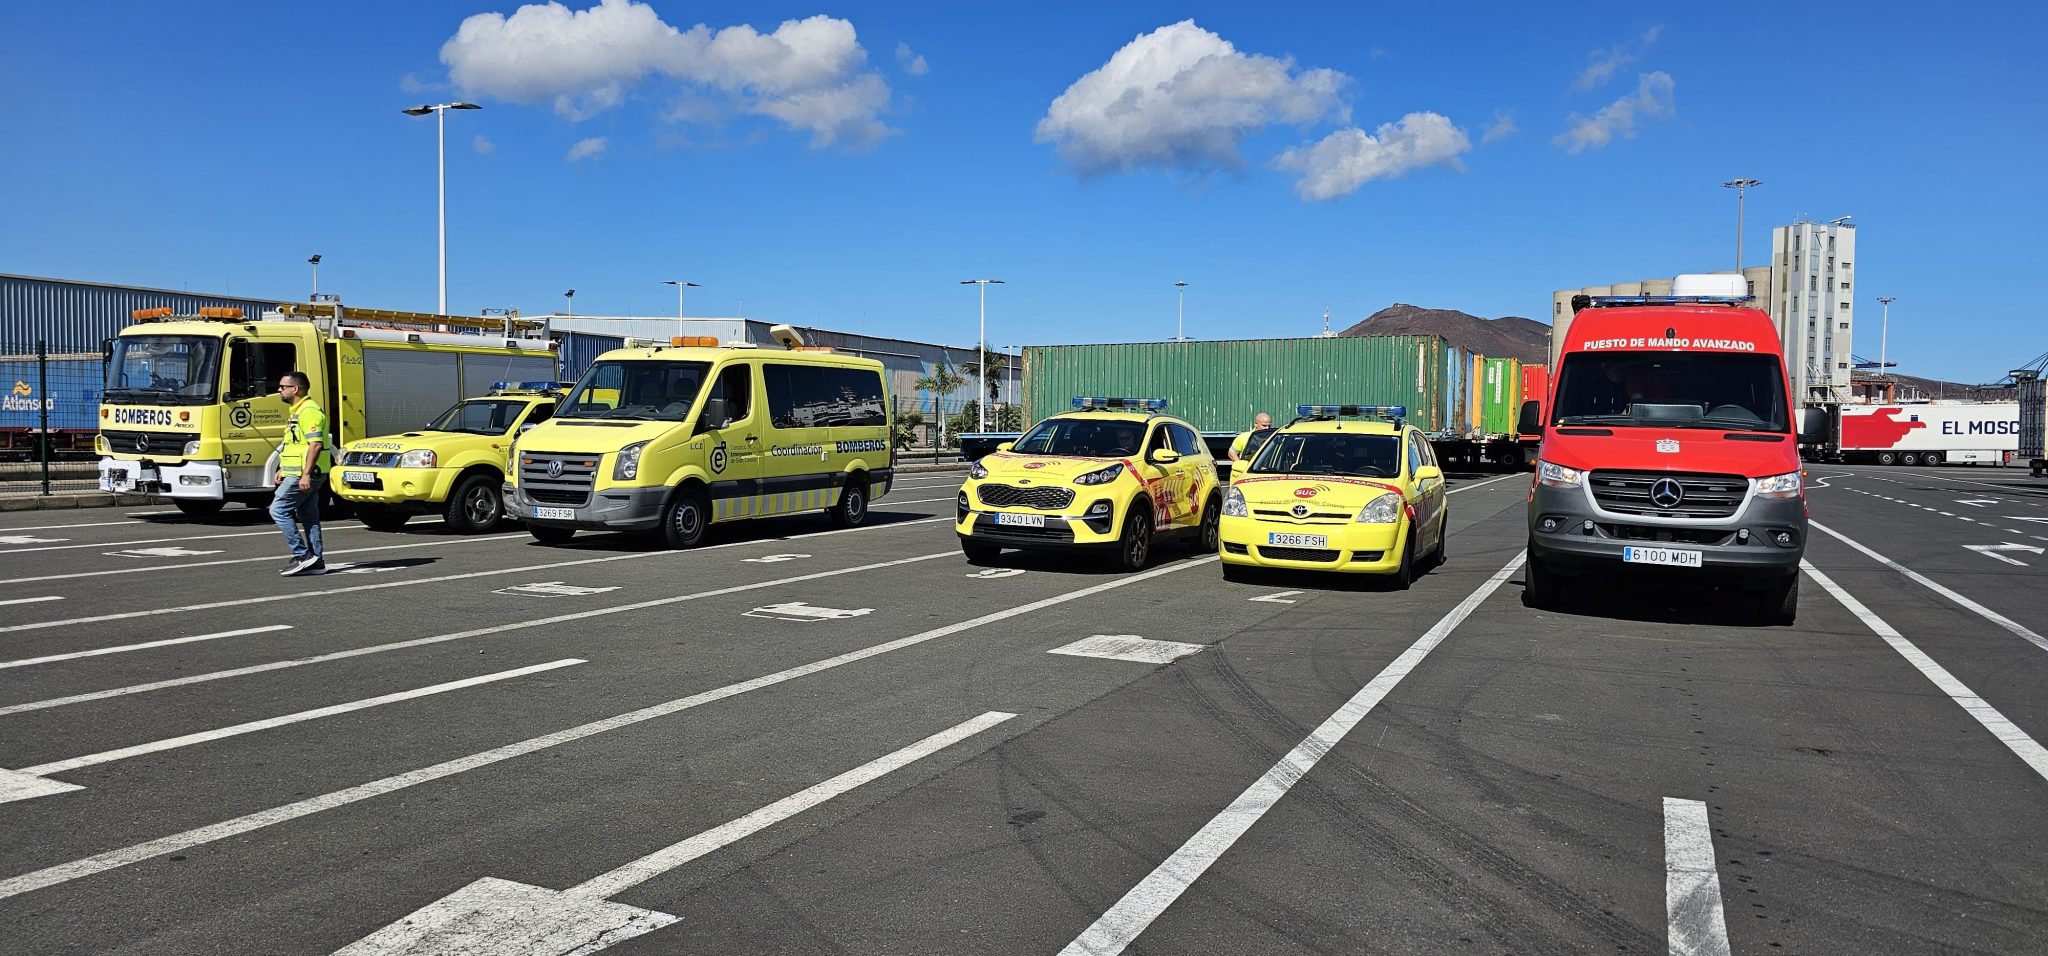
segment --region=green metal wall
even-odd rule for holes
[[[1519,361],[1512,359],[1486,359],[1482,378],[1481,417],[1483,432],[1488,435],[1506,435],[1515,433],[1521,398],[1521,367]]]
[[[1281,424],[1292,418],[1298,404],[1406,404],[1412,421],[1427,430],[1440,430],[1450,413],[1445,401],[1446,347],[1434,336],[1382,336],[1142,343],[1025,347],[1023,358],[1023,401],[1027,423],[1070,409],[1074,396],[1162,397],[1169,400],[1168,414],[1185,419],[1204,431],[1242,431],[1256,412],[1267,411]]]

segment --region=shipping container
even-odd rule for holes
[[[1482,386],[1482,406],[1481,429],[1486,436],[1515,435],[1523,387],[1520,361],[1513,359],[1487,359]]]
[[[17,460],[37,449],[42,428],[49,428],[49,447],[58,451],[89,451],[98,429],[97,414],[103,383],[103,358],[98,352],[50,355],[40,369],[36,355],[9,354],[0,356],[0,416],[0,451]]]
[[[599,354],[623,347],[625,340],[624,336],[571,330],[555,330],[550,332],[550,337],[559,344],[560,380],[566,382],[577,381]]]
[[[2018,457],[2027,463],[2035,477],[2041,477],[2048,468],[2048,379],[2023,376],[2016,374],[2019,403],[2019,438]]]
[[[1541,365],[1523,365],[1520,370],[1521,376],[1520,403],[1537,402],[1537,419],[1540,423],[1544,417],[1542,411],[1547,400],[1550,383],[1549,366]],[[1540,425],[1537,432],[1525,433],[1520,437],[1533,441],[1540,438]],[[1519,406],[1517,412],[1517,420],[1519,423]]]
[[[1849,462],[1871,462],[1879,464],[2001,463],[2017,455],[2021,438],[2021,416],[2019,403],[1872,405],[1828,405],[1830,441],[1820,452],[1821,457]]]
[[[1168,414],[1185,419],[1204,432],[1236,432],[1246,429],[1256,412],[1269,412],[1281,424],[1292,418],[1297,404],[1382,404],[1407,406],[1411,422],[1431,433],[1451,431],[1462,392],[1451,382],[1465,378],[1458,368],[1459,353],[1434,336],[1381,336],[1049,346],[1027,346],[1023,352],[1024,418],[1029,423],[1069,409],[1074,396],[1161,397],[1169,400]]]
[[[241,307],[247,315],[258,316],[284,299],[242,297],[14,275],[0,274],[0,346],[10,353],[32,352],[40,340],[51,353],[99,353],[104,341],[115,336],[130,323],[133,310],[169,306],[177,314],[196,314],[200,307]]]

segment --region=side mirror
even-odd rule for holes
[[[996,452],[1007,452],[1013,450],[1014,446],[1014,442],[1005,441],[998,444],[995,449]]]
[[[1415,469],[1414,477],[1418,481],[1441,479],[1443,475],[1441,468],[1433,465],[1425,465]]]
[[[1171,465],[1180,461],[1182,457],[1178,452],[1170,449],[1158,449],[1148,459],[1149,463],[1160,465]]]
[[[518,431],[522,434],[533,429],[537,423],[531,422],[521,423]]]
[[[1517,428],[1518,434],[1527,435],[1537,434],[1541,432],[1541,402],[1536,400],[1530,400],[1522,403],[1518,419]]]
[[[699,432],[725,428],[730,422],[727,400],[723,399],[708,399],[700,415],[699,422]]]
[[[1825,408],[1805,408],[1798,412],[1797,442],[1804,445],[1823,444],[1827,441],[1829,432],[1827,414]]]

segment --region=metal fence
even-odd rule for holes
[[[51,352],[47,341],[0,343],[0,417],[0,496],[48,495],[97,489],[97,413],[104,381],[104,361],[101,353]]]

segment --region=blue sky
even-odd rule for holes
[[[1895,295],[1889,352],[1904,372],[1980,382],[2048,349],[2034,278],[2048,271],[2035,230],[2048,205],[2039,172],[2048,132],[2048,71],[2035,48],[2048,18],[2037,6],[1852,5],[933,3],[578,3],[556,8],[509,3],[297,4],[224,3],[13,4],[0,11],[0,86],[6,107],[0,271],[290,298],[308,290],[307,255],[322,253],[321,286],[365,307],[431,310],[435,305],[434,120],[400,115],[404,106],[467,97],[486,107],[449,118],[450,311],[558,309],[573,286],[577,313],[673,315],[672,277],[696,281],[687,310],[966,344],[975,338],[974,276],[1005,278],[989,295],[990,344],[1128,341],[1172,336],[1176,280],[1187,280],[1186,333],[1203,339],[1315,334],[1326,306],[1340,329],[1392,302],[1544,318],[1550,289],[1726,267],[1733,260],[1735,197],[1717,183],[1741,175],[1765,180],[1748,200],[1747,260],[1765,263],[1771,225],[1852,214],[1859,230],[1857,353],[1877,354],[1877,294]]]

